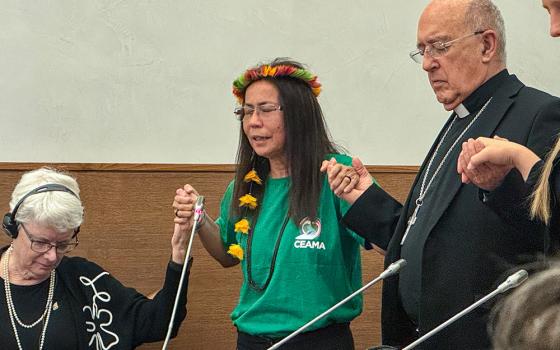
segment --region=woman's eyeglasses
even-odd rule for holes
[[[234,110],[234,114],[235,114],[238,120],[243,121],[246,117],[251,117],[256,110],[257,115],[264,117],[272,112],[282,110],[282,106],[277,104],[271,103],[266,103],[262,104],[256,106],[246,105],[238,107]]]
[[[44,254],[48,252],[51,248],[55,248],[57,254],[65,254],[71,251],[78,246],[79,242],[76,236],[73,239],[73,241],[67,242],[63,242],[55,244],[45,241],[34,238],[27,230],[23,224],[20,224],[27,236],[31,243],[31,249],[35,252]]]

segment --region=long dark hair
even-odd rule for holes
[[[296,224],[306,217],[314,219],[318,216],[318,210],[322,181],[322,175],[319,170],[321,163],[328,153],[339,153],[338,148],[332,141],[325,122],[321,108],[309,85],[303,80],[287,76],[262,78],[273,84],[278,90],[284,118],[285,140],[284,150],[288,164],[288,170],[291,178],[288,215]],[[264,182],[270,173],[270,165],[268,159],[259,156],[253,151],[241,124],[237,161],[236,175],[230,212],[232,217],[237,218],[243,216],[243,209],[238,206],[238,198],[251,191],[252,195],[257,198],[258,203],[262,203],[264,191]],[[246,173],[254,167],[263,182],[263,186],[246,184],[243,180]],[[278,58],[267,64],[271,66],[289,65],[299,68],[303,68],[302,64],[285,58]],[[259,206],[253,214],[254,219],[258,216]]]

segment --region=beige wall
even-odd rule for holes
[[[435,100],[424,72],[407,55],[416,45],[417,18],[428,0],[299,0],[265,1],[260,0],[118,1],[114,0],[52,1],[4,0],[0,12],[0,120],[3,133],[0,139],[0,162],[100,162],[230,164],[234,162],[238,124],[232,116],[236,101],[231,94],[231,83],[246,67],[277,56],[289,56],[307,63],[319,76],[324,88],[319,99],[334,138],[353,154],[361,156],[366,164],[389,165],[419,165],[448,114]],[[539,0],[497,0],[506,21],[510,69],[527,83],[559,95],[560,44],[548,36],[548,17]]]

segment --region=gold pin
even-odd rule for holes
[[[52,309],[54,311],[56,311],[59,307],[57,302],[54,302]]]

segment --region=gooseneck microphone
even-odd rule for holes
[[[266,350],[277,349],[303,331],[307,328],[333,311],[360,293],[361,293],[372,286],[379,281],[396,274],[400,271],[400,269],[406,265],[406,260],[400,259],[392,264],[377,277],[373,280],[359,289],[354,292],[330,308],[310,321],[306,324]]]
[[[518,286],[527,280],[528,276],[528,272],[522,269],[511,275],[493,291],[484,297],[457,314],[415,341],[401,350],[410,350],[428,339],[460,318],[495,296]]]
[[[177,307],[179,302],[179,299],[181,294],[189,259],[191,255],[192,246],[194,237],[200,223],[200,219],[203,214],[204,210],[204,196],[198,196],[195,205],[194,212],[193,225],[187,249],[179,283],[178,286],[172,313],[169,323],[167,333],[162,349],[163,350],[167,349],[168,343],[172,332],[174,320],[176,316]]]

